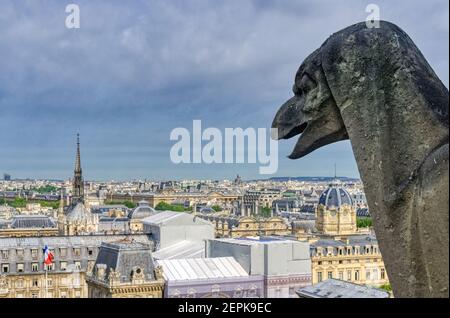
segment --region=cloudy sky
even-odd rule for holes
[[[258,165],[217,164],[213,165],[175,165],[170,160],[169,151],[174,142],[169,140],[170,131],[177,126],[191,129],[193,119],[201,119],[204,127],[270,127],[273,116],[281,103],[290,97],[294,75],[302,60],[321,44],[332,33],[366,18],[365,8],[370,2],[379,5],[382,19],[396,23],[410,35],[446,86],[449,78],[448,0],[415,1],[301,1],[297,0],[159,1],[74,1],[0,0],[0,173],[7,172],[16,178],[67,178],[71,176],[74,162],[76,133],[80,132],[82,145],[82,163],[86,179],[108,180],[131,179],[231,178],[239,172],[245,179],[258,178]],[[339,175],[359,176],[349,141],[327,146],[302,159],[293,161],[286,158],[295,143],[295,138],[279,144],[279,169],[275,176],[331,176],[336,162]],[[81,29],[67,29],[65,7],[68,3],[77,3],[81,10]]]

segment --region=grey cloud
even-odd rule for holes
[[[0,146],[9,149],[9,156],[19,155],[21,147],[44,149],[39,155],[47,172],[51,172],[54,164],[49,155],[59,148],[69,159],[72,154],[71,144],[76,130],[100,151],[96,154],[87,152],[95,166],[110,159],[111,155],[99,147],[116,148],[122,159],[127,147],[153,147],[153,155],[144,150],[131,152],[129,162],[139,161],[138,167],[128,167],[124,158],[120,174],[112,163],[109,175],[107,163],[97,177],[132,176],[140,171],[150,176],[160,175],[159,169],[170,174],[171,165],[167,157],[171,145],[167,137],[171,129],[178,126],[190,127],[193,119],[201,119],[209,126],[268,127],[279,104],[289,97],[294,74],[301,61],[332,33],[344,27],[365,19],[365,2],[357,1],[233,1],[79,1],[73,1],[81,7],[81,30],[69,30],[64,27],[64,3],[60,1],[20,1],[6,0],[1,3],[0,20]],[[418,1],[373,1],[381,6],[381,18],[395,22],[409,33],[443,81],[448,87],[448,1],[433,0],[425,3]],[[292,175],[318,173],[324,170],[315,157],[298,163],[282,159],[280,173]],[[348,142],[331,147],[337,160],[344,160],[349,174],[358,175]],[[0,157],[0,168],[19,175],[23,166]],[[199,174],[197,168],[179,166],[174,171],[181,175]],[[219,176],[232,175],[239,167],[230,165]],[[280,157],[289,151],[289,142],[280,145]],[[203,166],[204,175],[216,173],[217,169]]]

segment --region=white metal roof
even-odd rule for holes
[[[166,211],[162,211],[154,215],[147,217],[142,220],[143,223],[150,224],[154,224],[159,225],[168,221],[175,218],[185,215],[185,213],[181,212]]]
[[[299,242],[293,240],[281,238],[276,238],[266,237],[262,238],[255,236],[257,237],[250,237],[228,238],[217,238],[213,240],[215,241],[243,245],[272,244],[283,244],[295,242]]]
[[[204,224],[204,225],[208,224],[212,226],[212,223],[206,220],[200,218],[192,214],[184,212],[165,211],[161,211],[153,215],[146,217],[142,219],[142,223],[150,225],[155,225],[159,226],[164,225],[173,224],[172,221],[177,219],[177,222],[180,222],[188,224],[192,224],[193,221],[196,224]]]
[[[200,258],[204,256],[205,249],[205,245],[203,241],[192,241],[185,240],[178,242],[169,246],[158,250],[152,253],[155,259],[169,259],[190,258]]]
[[[221,257],[217,258],[206,258],[184,259],[158,260],[157,263],[163,267],[164,278],[169,281],[179,281],[203,279],[241,277],[248,277],[249,275],[233,257]]]

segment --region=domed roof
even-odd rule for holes
[[[305,232],[310,232],[308,233],[314,232],[316,231],[316,227],[315,220],[296,220],[291,223],[292,228],[296,229],[297,230],[302,230]]]
[[[345,204],[352,205],[352,200],[350,194],[337,182],[330,184],[328,188],[324,191],[322,193],[319,199],[319,204],[323,205],[327,208],[339,208]]]
[[[205,214],[216,213],[216,211],[210,207],[205,207],[201,209],[200,212],[200,213]]]
[[[150,207],[148,202],[144,200],[143,200],[139,202],[137,207],[129,213],[128,217],[131,219],[142,219],[155,214],[157,213],[157,211]]]
[[[74,207],[69,210],[65,218],[69,221],[75,221],[88,219],[92,216],[91,215],[90,211],[86,208],[82,202],[78,202]]]

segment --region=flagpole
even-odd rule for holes
[[[44,262],[45,276],[45,298],[48,298],[48,280],[47,267],[45,263]]]

